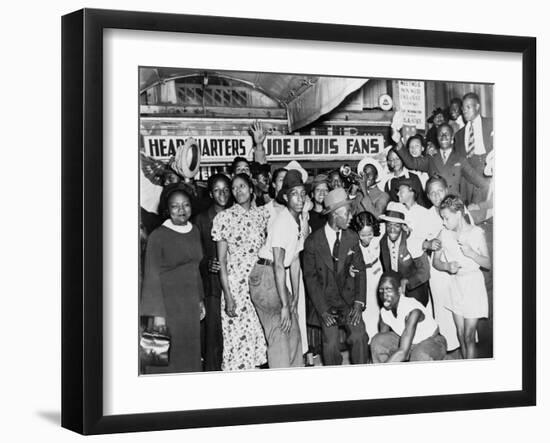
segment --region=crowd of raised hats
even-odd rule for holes
[[[475,358],[477,320],[488,317],[488,297],[483,274],[492,266],[484,231],[492,226],[492,172],[494,159],[492,121],[481,116],[479,96],[470,92],[461,100],[453,99],[448,109],[436,109],[429,121],[432,125],[425,138],[403,125],[402,116],[396,111],[392,125],[392,145],[386,149],[386,166],[368,156],[359,161],[355,172],[346,164],[312,177],[296,160],[274,171],[262,156],[264,135],[260,125],[254,126],[255,161],[235,157],[228,174],[213,174],[204,187],[168,168],[142,174],[142,192],[157,197],[142,200],[142,247],[143,268],[142,315],[157,318],[157,326],[173,327],[165,305],[159,309],[167,296],[160,282],[153,290],[150,282],[166,279],[166,269],[177,272],[182,263],[196,263],[185,270],[186,279],[195,272],[204,284],[190,297],[186,286],[179,289],[199,304],[202,319],[174,334],[174,340],[184,341],[181,352],[195,352],[194,365],[172,366],[169,371],[226,370],[310,365],[314,354],[326,365],[342,364],[342,339],[345,335],[351,363],[441,359],[457,348],[463,358]],[[150,256],[169,246],[150,243],[159,229],[176,231],[185,249],[196,249],[201,253],[163,263],[163,252],[152,268]],[[171,210],[178,195],[180,208]],[[188,237],[196,226],[197,238]],[[192,336],[198,343],[188,346]],[[404,352],[400,342],[409,343]]]

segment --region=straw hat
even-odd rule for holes
[[[392,222],[404,224],[409,226],[409,221],[407,217],[406,218],[407,211],[406,207],[401,203],[393,202],[389,202],[385,211],[384,214],[380,215],[379,219],[388,222]]]

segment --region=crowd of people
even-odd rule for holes
[[[312,365],[312,356],[319,355],[323,365],[341,365],[345,349],[351,364],[359,364],[444,359],[452,350],[463,358],[476,358],[478,321],[489,316],[489,300],[483,273],[491,269],[491,258],[482,223],[492,218],[493,121],[482,116],[479,96],[470,92],[461,99],[453,99],[447,109],[435,109],[426,138],[419,134],[404,139],[398,111],[392,124],[392,145],[386,151],[386,167],[368,156],[358,162],[357,173],[343,174],[341,167],[312,177],[296,160],[273,171],[266,159],[263,143],[267,134],[258,122],[250,127],[255,161],[235,157],[229,172],[211,175],[205,189],[188,177],[182,177],[174,166],[152,172],[142,165],[141,200],[142,277],[140,303],[141,325],[171,332],[170,365],[143,368],[143,373],[245,370],[259,368],[286,368]]]

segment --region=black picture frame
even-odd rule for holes
[[[62,342],[62,426],[83,434],[95,434],[327,419],[536,405],[536,214],[536,38],[528,37],[458,33],[235,18],[87,9],[83,9],[62,17]],[[522,54],[522,152],[523,172],[522,241],[522,389],[514,391],[301,404],[280,405],[106,416],[103,411],[102,339],[103,233],[103,152],[102,147],[103,31],[108,28],[136,30],[327,41],[416,47],[497,51]]]

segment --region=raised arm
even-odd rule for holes
[[[428,156],[413,157],[409,152],[401,141],[396,145],[396,151],[399,156],[405,165],[408,169],[421,171],[425,172],[429,172],[429,161],[430,161]]]
[[[249,132],[252,137],[253,141],[253,154],[254,160],[259,164],[266,164],[267,162],[266,154],[265,149],[263,145],[266,137],[266,133],[264,129],[262,124],[256,120],[250,127]]]

